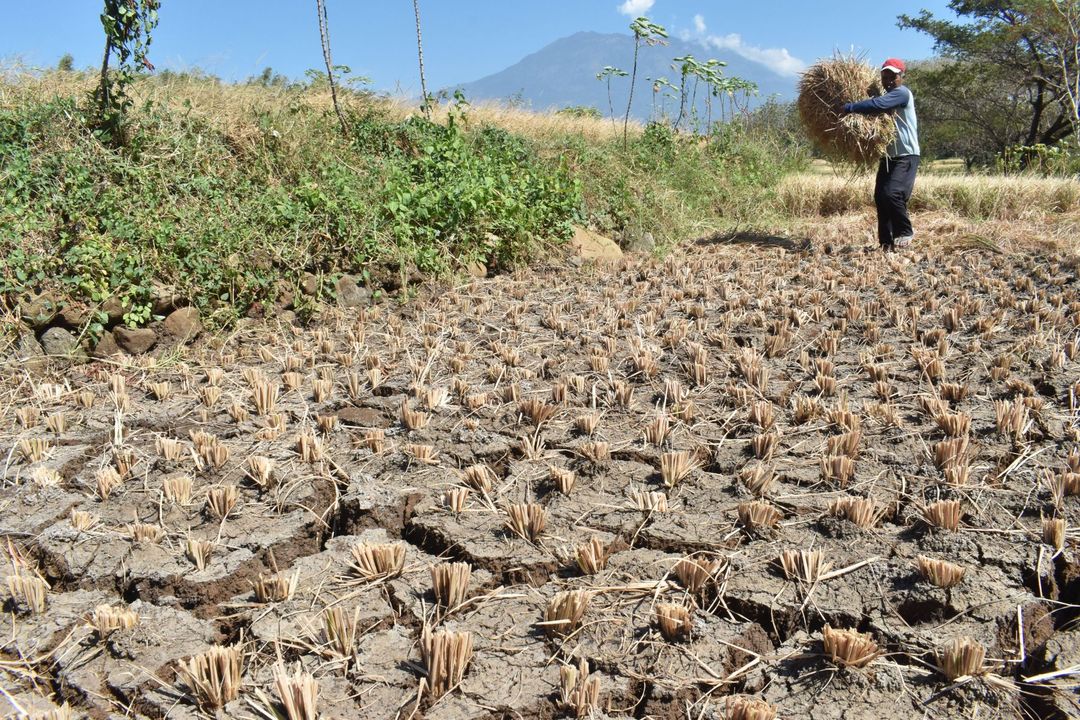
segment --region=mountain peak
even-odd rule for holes
[[[480,79],[457,86],[472,101],[492,100],[523,103],[535,111],[555,110],[575,106],[593,107],[605,114],[609,113],[608,85],[595,77],[606,66],[611,65],[630,72],[633,64],[634,40],[631,34],[580,31],[556,40],[528,55],[506,69]],[[759,96],[750,100],[751,107],[774,95],[785,100],[794,98],[796,80],[779,76],[764,65],[750,61],[732,52],[710,50],[700,42],[672,38],[666,46],[641,46],[639,53],[637,80],[632,116],[645,120],[665,110],[672,115],[678,113],[678,99],[653,95],[646,82],[664,77],[677,86],[680,72],[673,62],[673,58],[690,54],[703,61],[712,58],[726,62],[725,73],[758,83]],[[611,79],[611,104],[617,117],[625,112],[629,88],[629,77]],[[697,111],[704,118],[707,92],[704,87],[697,87]],[[713,118],[719,117],[714,107]]]

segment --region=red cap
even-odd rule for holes
[[[903,60],[895,58],[889,58],[882,64],[882,70],[889,70],[897,74],[902,74],[906,72],[906,65]]]

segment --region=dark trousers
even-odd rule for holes
[[[895,239],[914,235],[908,212],[907,205],[913,191],[916,174],[920,159],[919,155],[906,155],[895,158],[886,158],[881,160],[876,178],[874,199],[877,210],[879,243],[884,247],[891,247]]]

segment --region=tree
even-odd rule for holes
[[[1080,140],[1080,0],[1046,0],[1036,17],[1036,32],[1050,50],[1054,68],[1053,74],[1046,79],[1047,83],[1063,95],[1071,115],[1074,137]]]
[[[117,142],[122,140],[122,123],[124,114],[131,104],[127,89],[136,76],[144,70],[154,71],[148,57],[152,30],[157,25],[160,0],[104,0],[104,6],[100,18],[106,37],[99,83],[94,93],[94,98],[98,108],[98,128],[107,139]],[[114,50],[117,56],[117,64],[114,73],[109,72],[110,61]]]
[[[1076,112],[1071,106],[1069,88],[1073,86],[1080,61],[1075,48],[1079,0],[950,0],[948,7],[962,20],[956,21],[941,19],[924,9],[916,16],[900,15],[899,26],[923,32],[933,38],[937,52],[952,65],[944,66],[956,74],[927,75],[925,83],[954,83],[956,75],[962,75],[970,86],[958,100],[955,112],[950,119],[973,132],[986,133],[987,119],[982,111],[999,103],[1011,104],[1018,98],[1015,109],[1022,112],[1023,130],[1014,136],[1008,127],[993,123],[996,144],[1033,146],[1038,144],[1053,145],[1070,136],[1076,129]]]
[[[639,50],[642,44],[650,46],[665,45],[668,35],[666,30],[663,26],[653,23],[645,17],[639,17],[631,23],[630,28],[634,35],[634,46],[633,65],[631,73],[630,88],[626,112],[624,117],[623,144],[626,146],[628,123],[632,105],[638,64]]]
[[[59,60],[57,64],[57,70],[61,72],[72,72],[74,67],[74,57],[69,53],[65,53]]]
[[[611,89],[611,77],[627,77],[628,73],[621,69],[610,65],[604,67],[601,72],[596,75],[597,80],[606,82],[607,95],[609,106],[609,111],[613,126],[613,131],[616,128]]]
[[[920,122],[920,142],[925,156],[963,158],[969,167],[991,164],[1011,147],[1023,144],[1030,129],[1030,106],[1023,79],[1014,71],[999,67],[982,68],[969,61],[938,58],[933,60],[911,64],[906,82],[915,94]]]
[[[675,57],[673,61],[680,64],[671,67],[680,71],[680,82],[679,91],[680,105],[678,115],[673,125],[673,129],[677,131],[682,120],[685,114],[687,97],[687,83],[689,77],[699,78],[703,67],[691,54],[679,57]],[[696,98],[696,82],[695,84],[695,100]]]
[[[414,12],[416,28],[419,70],[423,102],[421,106],[425,116],[430,119],[430,105],[431,105],[426,86],[425,72],[421,28],[421,23],[419,5],[419,0],[413,0]]]
[[[335,112],[339,120],[343,134],[348,136],[348,128],[347,123],[339,104],[334,76],[334,68],[331,56],[327,14],[326,13],[325,0],[316,0],[320,31],[320,35],[324,59],[330,91]]]

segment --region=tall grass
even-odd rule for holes
[[[149,321],[151,284],[165,282],[225,322],[255,304],[297,297],[305,272],[325,280],[319,287],[329,291],[337,274],[401,274],[411,266],[430,272],[454,271],[477,259],[491,267],[524,262],[567,236],[572,222],[587,225],[621,241],[638,241],[650,234],[660,246],[707,233],[730,221],[755,218],[785,171],[797,167],[800,159],[733,127],[708,140],[676,134],[660,124],[634,128],[626,144],[608,120],[578,115],[534,113],[490,104],[442,106],[430,123],[404,101],[351,92],[343,99],[350,132],[341,134],[328,93],[316,87],[231,85],[197,75],[144,78],[136,84],[123,148],[98,143],[87,115],[92,74],[50,72],[9,75],[0,80],[0,192],[10,200],[0,208],[0,294],[9,299],[46,290],[95,306],[114,296],[126,306],[125,322],[135,325]]]
[[[918,177],[909,207],[913,212],[931,211],[950,212],[971,220],[1028,220],[1080,211],[1080,182],[1076,179],[1020,176],[943,175],[925,174]],[[776,196],[777,207],[782,214],[794,218],[838,215],[873,208],[874,177],[868,176],[844,177],[815,174],[794,174],[783,178]]]

